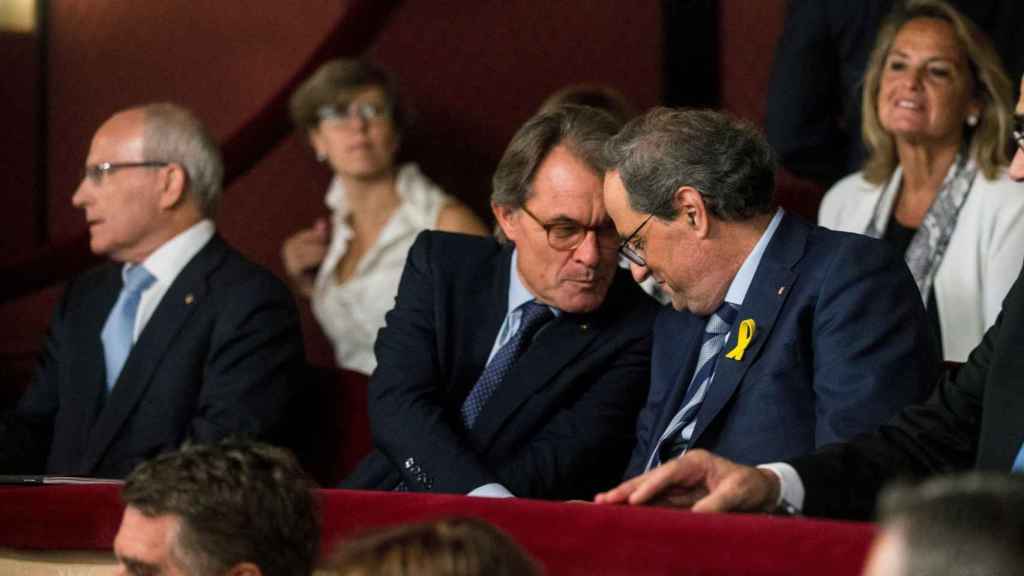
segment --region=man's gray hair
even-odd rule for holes
[[[771,212],[774,208],[775,158],[770,146],[758,130],[748,123],[715,111],[656,108],[629,122],[605,147],[606,161],[611,169],[617,170],[627,192],[630,206],[635,211],[656,216],[664,220],[673,220],[679,215],[673,199],[678,189],[685,186],[692,187],[700,193],[710,213],[721,220],[740,221]]]
[[[890,528],[901,530],[906,561],[906,576],[943,576],[1024,575],[1024,478],[1002,474],[974,472],[957,476],[937,477],[918,486],[898,485],[887,487],[879,501],[880,520]]]
[[[496,169],[492,182],[491,204],[517,209],[523,206],[532,193],[532,183],[539,166],[553,149],[563,144],[579,159],[600,175],[605,171],[603,146],[621,126],[609,113],[595,108],[573,105],[565,105],[544,113],[537,114],[525,123],[514,135]],[[500,227],[496,227],[495,234],[499,241],[507,241]]]
[[[163,102],[145,105],[140,108],[144,115],[143,139],[143,152],[146,160],[161,161],[181,165],[187,174],[186,190],[194,196],[203,215],[211,218],[216,215],[221,194],[224,169],[219,147],[201,121],[190,111],[176,104]]]

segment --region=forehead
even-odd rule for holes
[[[143,114],[138,111],[129,111],[115,115],[100,126],[92,140],[89,152],[89,163],[137,160],[141,160],[143,155]]]
[[[966,59],[951,24],[943,20],[932,18],[916,18],[908,22],[901,27],[894,38],[890,53],[917,54],[934,56],[960,62]]]
[[[163,565],[169,562],[170,552],[180,526],[180,520],[174,515],[165,515],[150,517],[129,505],[125,510],[120,527],[114,541],[114,551],[118,559],[145,563],[155,565]]]
[[[616,227],[621,234],[626,230],[631,231],[646,215],[633,210],[629,205],[628,194],[618,171],[608,171],[604,177],[604,200],[608,211],[615,222]]]
[[[580,159],[564,145],[558,145],[549,152],[536,171],[531,187],[531,193],[527,199],[531,210],[543,210],[545,216],[564,215],[583,222],[603,218],[602,180],[598,173]]]
[[[366,102],[370,101],[375,102],[386,102],[388,98],[386,93],[382,87],[377,85],[365,85],[361,86],[355,86],[349,89],[345,89],[338,93],[336,102],[342,104],[353,102]]]

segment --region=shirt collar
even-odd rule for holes
[[[170,284],[187,264],[207,243],[213,236],[215,232],[215,225],[210,219],[204,219],[180,233],[162,245],[145,259],[142,264],[156,279],[161,284]],[[131,265],[124,267],[125,272]]]
[[[510,261],[509,287],[508,294],[508,313],[511,313],[527,302],[535,299],[535,297],[525,286],[520,278],[517,266],[517,250],[513,249],[512,255]],[[561,311],[554,307],[548,306],[556,317],[560,315]]]
[[[726,294],[725,301],[737,306],[742,306],[746,295],[766,249],[779,225],[784,213],[783,208],[778,208],[769,224],[759,240],[742,265],[732,281]]]

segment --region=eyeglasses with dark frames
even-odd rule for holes
[[[106,175],[121,169],[136,168],[152,168],[168,166],[171,163],[160,161],[142,161],[138,162],[124,162],[118,163],[106,162],[84,166],[82,179],[88,178],[94,185],[100,185]]]
[[[580,246],[589,231],[593,231],[600,241],[599,246],[615,246],[613,240],[616,234],[614,226],[607,224],[595,226],[588,226],[569,220],[545,223],[524,206],[519,207],[545,230],[549,246],[555,250],[564,251],[573,250]]]
[[[391,107],[385,103],[363,102],[351,102],[347,104],[328,105],[322,106],[317,110],[318,120],[332,122],[345,122],[356,119],[369,123],[391,117]]]
[[[645,258],[638,249],[634,247],[631,243],[638,234],[644,228],[654,215],[651,213],[634,230],[631,234],[622,241],[619,247],[619,253],[633,264],[642,267],[646,267],[647,263]]]

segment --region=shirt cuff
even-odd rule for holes
[[[780,489],[778,501],[775,503],[779,507],[791,507],[798,512],[802,511],[805,495],[805,489],[801,479],[796,471],[791,465],[779,462],[756,466],[760,469],[768,470],[777,476],[780,482]]]
[[[515,497],[509,490],[499,483],[489,483],[478,487],[471,491],[466,495],[471,496],[493,498],[513,498]]]

